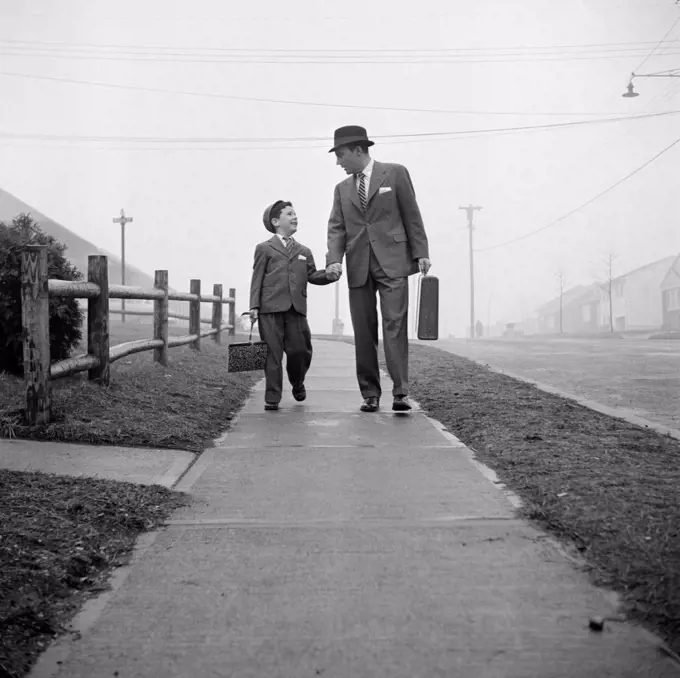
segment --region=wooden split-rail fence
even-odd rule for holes
[[[154,289],[120,285],[109,285],[107,256],[88,256],[88,281],[65,281],[48,278],[47,247],[36,245],[23,248],[21,267],[21,281],[26,421],[31,424],[49,423],[51,415],[51,380],[86,371],[89,379],[105,385],[109,384],[111,362],[134,353],[153,350],[153,360],[167,366],[169,348],[187,345],[199,351],[201,339],[210,336],[218,344],[225,329],[231,337],[235,332],[235,289],[231,288],[228,297],[223,297],[222,284],[214,284],[212,295],[201,294],[201,280],[191,279],[189,293],[169,292],[167,270],[155,270]],[[87,299],[87,353],[51,364],[49,333],[49,297]],[[132,341],[110,346],[109,323],[109,299],[138,299],[155,301],[153,311],[126,311],[127,315],[153,315],[153,338]],[[168,337],[168,318],[188,319],[189,323],[189,335]],[[189,302],[189,316],[169,313],[169,300]],[[201,319],[201,303],[212,303],[212,318]],[[223,304],[228,304],[228,322],[223,322]],[[211,324],[211,329],[201,330],[201,323]]]

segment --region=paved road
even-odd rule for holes
[[[439,348],[559,389],[576,397],[588,399],[610,407],[629,411],[636,415],[670,428],[680,429],[680,342],[676,340],[620,339],[599,340],[567,339],[540,340],[529,338],[521,340],[441,340],[434,343]]]
[[[615,610],[613,598],[592,586],[543,534],[518,518],[507,494],[475,466],[468,450],[418,412],[399,417],[388,410],[374,415],[359,414],[351,345],[317,341],[307,403],[295,404],[287,395],[281,412],[263,413],[261,385],[230,433],[196,463],[179,485],[193,494],[193,504],[178,511],[165,529],[143,543],[131,566],[117,575],[114,592],[90,605],[75,623],[83,638],[70,644],[57,645],[45,655],[32,676],[72,678],[137,677],[378,678],[457,677],[466,678],[635,678],[678,677],[674,664],[660,653],[651,636],[629,623],[610,623],[603,634],[587,630],[588,616]]]

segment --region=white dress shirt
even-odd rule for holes
[[[365,177],[365,183],[366,193],[368,196],[368,191],[370,183],[370,180],[374,164],[374,160],[372,158],[362,172]],[[357,192],[359,190],[360,180],[359,173],[357,173],[355,180],[356,184]]]

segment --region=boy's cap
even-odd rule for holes
[[[272,233],[276,233],[276,229],[271,223],[271,214],[274,210],[274,208],[281,204],[287,202],[283,200],[277,200],[266,208],[263,214],[263,222],[266,229]]]

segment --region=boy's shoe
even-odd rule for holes
[[[306,389],[303,383],[301,385],[293,387],[292,392],[294,399],[299,402],[306,400]]]
[[[266,402],[264,408],[265,410],[270,411],[278,410],[280,408],[279,407],[278,403],[272,403]]]
[[[377,412],[379,408],[379,398],[374,396],[370,396],[365,398],[364,402],[360,407],[361,412]]]
[[[393,405],[392,407],[393,411],[400,411],[402,412],[411,410],[412,406],[408,400],[406,396],[398,395],[394,396]]]

